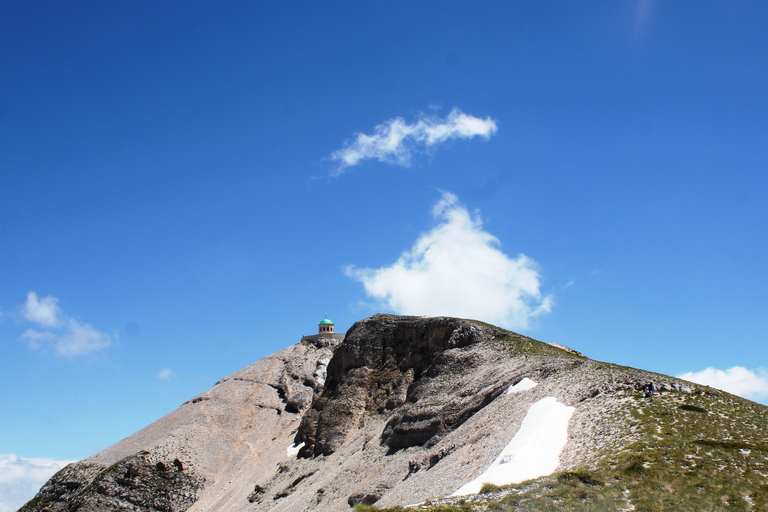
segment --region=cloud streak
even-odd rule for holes
[[[21,336],[27,343],[30,348],[41,351],[52,350],[57,356],[70,357],[88,354],[106,348],[111,345],[112,339],[109,335],[98,331],[89,324],[81,322],[65,314],[58,306],[58,298],[48,296],[40,299],[35,292],[29,292],[25,303],[22,307],[23,317],[28,320],[47,330],[42,331],[30,328]]]
[[[753,371],[740,366],[736,366],[726,370],[721,370],[711,367],[699,372],[690,372],[681,374],[676,377],[692,382],[717,388],[736,395],[751,399],[763,397],[768,397],[768,369],[761,368]]]
[[[497,131],[496,121],[488,117],[481,119],[464,113],[455,107],[445,119],[422,115],[417,122],[409,124],[399,117],[384,122],[376,126],[372,135],[359,133],[345,143],[345,147],[332,153],[330,159],[338,163],[338,167],[331,172],[331,176],[338,176],[364,160],[375,159],[381,162],[409,167],[414,152],[428,150],[453,139],[468,139],[478,136],[487,139]]]
[[[166,368],[162,370],[155,376],[159,379],[168,381],[174,378],[176,375],[170,368]]]
[[[362,283],[368,295],[382,302],[386,307],[400,314],[439,316],[456,316],[484,320],[507,328],[524,329],[528,327],[531,319],[549,312],[553,304],[552,296],[542,296],[537,263],[522,253],[513,259],[500,250],[497,238],[483,230],[479,215],[471,215],[454,194],[445,191],[431,212],[438,223],[431,231],[419,236],[412,248],[404,252],[394,264],[375,269],[349,266],[345,269],[346,275]]]
[[[647,31],[653,8],[653,0],[637,0],[634,19],[634,30],[633,34],[635,42],[639,42],[644,36]]]

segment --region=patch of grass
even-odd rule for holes
[[[562,482],[575,482],[577,481],[587,485],[596,486],[603,486],[604,484],[601,480],[589,473],[583,472],[566,472],[559,475],[558,479]]]
[[[515,354],[524,355],[531,355],[552,356],[573,359],[587,359],[586,357],[576,354],[534,339],[523,336],[515,333],[510,332],[506,334],[492,337],[486,342],[496,344]]]
[[[679,406],[679,409],[686,411],[701,413],[707,414],[706,410],[700,407],[698,407],[693,405],[686,404]]]
[[[500,486],[490,483],[484,483],[481,488],[479,492],[479,494],[486,494],[496,492],[500,490],[501,488]]]
[[[612,511],[625,510],[648,511],[725,511],[768,510],[768,459],[768,407],[727,394],[668,392],[656,394],[653,402],[629,396],[605,418],[605,423],[615,426],[611,439],[615,444],[596,454],[581,467],[555,475],[520,484],[500,487],[489,493],[476,495],[469,501],[474,511]],[[439,509],[421,508],[426,511]]]
[[[358,503],[356,503],[352,508],[353,511],[358,512],[370,512],[379,511],[382,509],[379,509],[373,505],[369,505]]]
[[[431,505],[428,503],[419,507],[418,510],[428,512],[470,512],[474,510],[470,504],[463,500],[459,500],[456,504],[441,504]],[[392,508],[378,508],[374,505],[367,505],[359,504],[354,506],[352,510],[355,512],[401,512],[414,509],[411,508],[394,507]]]
[[[581,359],[588,359],[585,357],[559,348],[523,335],[477,320],[467,320],[470,322],[483,327],[494,329],[502,333],[492,337],[487,342],[498,344],[502,346],[506,349],[516,354],[525,354],[554,356]]]
[[[753,450],[766,452],[768,451],[768,447],[764,446],[759,446],[740,441],[721,441],[705,439],[700,439],[695,441],[695,443],[704,446],[724,449],[739,450]]]
[[[353,506],[352,510],[355,512],[393,512],[405,510],[400,507],[383,509],[379,509],[374,505],[369,505],[358,503]]]

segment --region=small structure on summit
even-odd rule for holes
[[[327,316],[318,324],[318,334],[311,335],[302,337],[302,341],[310,342],[318,346],[328,346],[328,340],[343,340],[346,333],[339,333],[335,332],[335,325]],[[324,338],[327,341],[321,342]]]
[[[319,325],[319,334],[330,333],[334,333],[335,326],[333,322],[329,319],[328,319],[326,314],[326,318],[321,321]]]

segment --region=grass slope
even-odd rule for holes
[[[372,506],[358,506],[360,512],[369,510],[474,511],[563,511],[570,510],[603,511],[629,510],[642,511],[722,511],[768,510],[768,407],[726,393],[703,389],[690,393],[675,390],[659,392],[653,401],[643,398],[639,392],[627,389],[601,395],[591,400],[611,400],[613,412],[603,421],[621,434],[601,452],[588,455],[583,465],[570,471],[503,488],[487,485],[480,494],[462,498],[446,499],[409,508],[377,509]]]

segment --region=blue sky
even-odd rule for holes
[[[764,403],[768,402],[768,267],[768,181],[767,6],[763,3],[633,1],[572,3],[545,2],[423,3],[161,2],[4,2],[0,7],[0,264],[4,284],[0,289],[0,455],[59,461],[84,458],[143,427],[233,372],[314,332],[326,312],[341,332],[373,312],[471,316],[498,323],[538,339],[567,345],[593,358],[675,375],[689,374]]]

